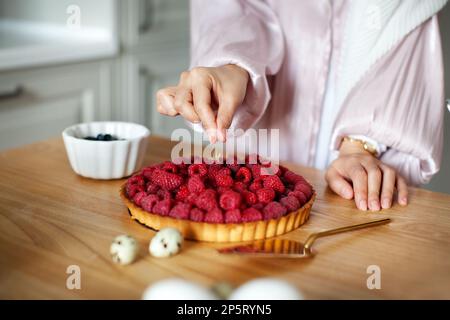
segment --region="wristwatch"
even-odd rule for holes
[[[343,141],[360,144],[363,148],[363,149],[371,154],[376,157],[380,156],[380,152],[381,153],[377,145],[374,144],[366,140],[361,139],[352,137],[351,136],[347,136],[343,138]]]

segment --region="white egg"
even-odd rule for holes
[[[144,300],[214,300],[218,299],[216,295],[210,290],[204,287],[193,282],[178,278],[172,278],[163,280],[162,280],[151,285],[144,291],[142,298]]]
[[[112,257],[113,262],[124,265],[132,263],[136,259],[139,249],[137,241],[132,237],[128,235],[120,235],[115,238],[110,247],[110,253]]]
[[[149,251],[152,256],[162,258],[171,256],[177,254],[181,249],[183,241],[183,238],[181,234],[178,229],[172,228],[163,228],[154,236],[150,242],[149,247]]]
[[[296,287],[285,281],[273,278],[259,278],[245,283],[232,292],[229,298],[231,300],[303,300],[303,296],[299,290]]]

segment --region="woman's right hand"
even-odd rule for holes
[[[181,74],[178,86],[160,89],[157,93],[157,110],[162,114],[170,116],[175,116],[179,114],[189,121],[195,123],[201,122],[209,137],[211,143],[215,143],[218,139],[224,142],[226,138],[226,130],[231,124],[235,111],[242,103],[245,97],[249,76],[247,71],[235,65],[230,64],[225,66],[208,68],[204,67],[194,68]]]

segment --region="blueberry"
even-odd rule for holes
[[[83,139],[88,140],[96,141],[97,139],[97,138],[92,136],[88,136]]]
[[[101,134],[101,133],[97,135],[97,140],[102,141],[104,141],[104,134]]]
[[[113,136],[109,134],[105,134],[103,138],[104,141],[110,141],[115,140]]]

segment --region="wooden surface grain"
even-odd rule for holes
[[[407,207],[398,206],[376,213],[365,213],[357,210],[353,202],[339,198],[327,189],[321,171],[288,164],[289,168],[305,176],[319,192],[308,224],[282,237],[302,241],[312,232],[388,216],[394,220],[388,225],[317,240],[315,247],[317,254],[314,258],[306,260],[292,260],[221,256],[214,250],[224,245],[186,241],[183,253],[168,259],[151,258],[146,251],[154,232],[131,220],[119,196],[118,190],[124,180],[98,181],[79,177],[70,169],[62,141],[55,139],[0,153],[0,298],[5,299],[66,299],[92,298],[107,299],[138,299],[148,284],[169,277],[183,277],[209,286],[219,281],[226,281],[236,286],[255,277],[270,276],[288,280],[301,290],[307,299],[419,299],[450,299],[450,196],[419,189],[410,189],[411,200]],[[139,260],[132,265],[123,267],[112,263],[108,249],[113,238],[120,234],[129,234],[137,238],[141,247]],[[170,159],[171,142],[157,137],[151,137],[145,164],[155,163]],[[75,264],[81,269],[81,289],[68,290],[66,286],[67,267]],[[381,289],[368,290],[366,283],[368,277],[367,268],[372,265],[379,266],[381,271]]]

